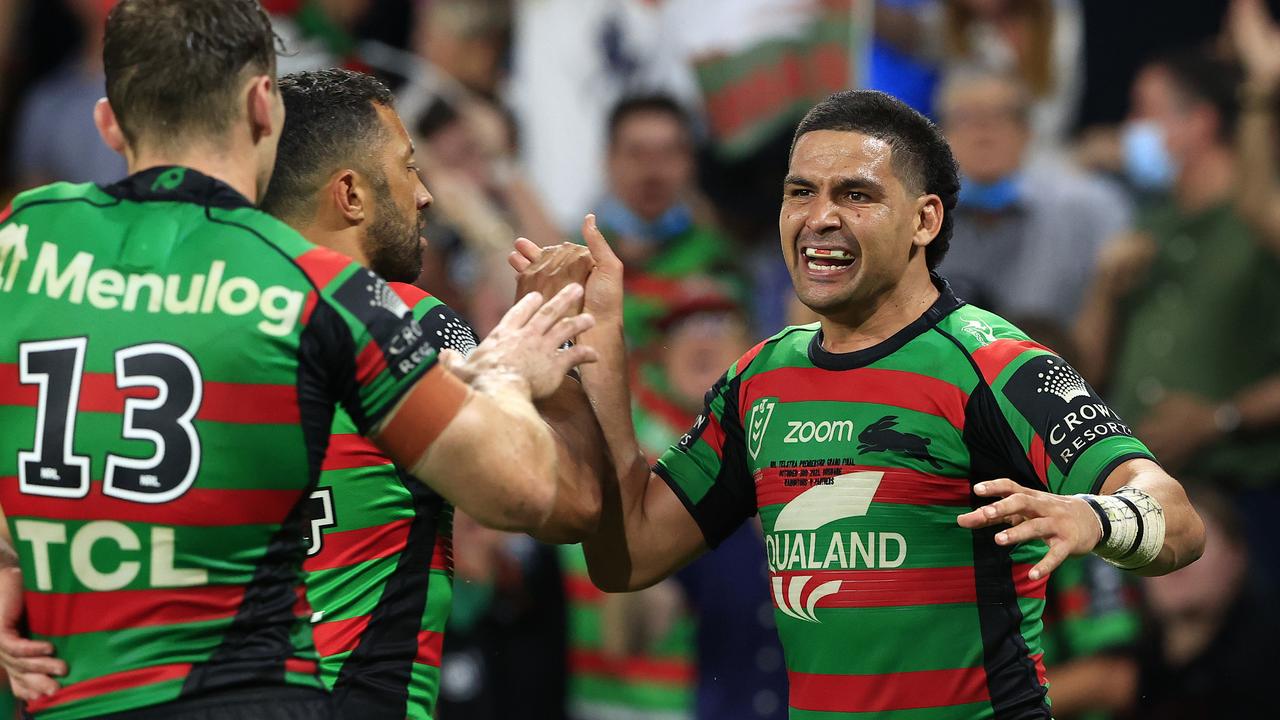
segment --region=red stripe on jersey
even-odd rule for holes
[[[394,462],[383,455],[376,445],[361,435],[355,434],[335,434],[331,436],[322,467],[322,471],[338,470],[388,465]]]
[[[197,414],[197,420],[246,424],[296,424],[300,419],[295,386],[212,382],[203,383],[203,399]],[[123,413],[126,398],[154,399],[158,393],[154,387],[118,388],[114,373],[86,372],[82,377],[78,405],[79,412]],[[0,363],[0,405],[35,407],[38,403],[39,385],[20,383],[19,366],[14,363]]]
[[[1059,591],[1055,598],[1055,602],[1050,605],[1058,610],[1056,615],[1064,619],[1072,618],[1083,615],[1087,612],[1089,605],[1089,593],[1083,588],[1070,588]]]
[[[386,358],[380,346],[371,339],[359,353],[356,359],[356,379],[362,386],[367,384],[386,370]]]
[[[1043,653],[1041,653],[1030,656],[1035,665],[1038,681],[1041,686],[1045,686],[1047,683],[1047,674],[1043,659]]]
[[[1044,600],[1046,596],[1046,588],[1049,576],[1043,576],[1038,580],[1031,580],[1029,574],[1034,565],[1021,563],[1014,563],[1012,569],[1013,579],[1017,595],[1020,597]]]
[[[430,294],[414,285],[397,282],[389,282],[388,285],[405,304],[412,308],[416,307],[417,304],[423,300],[431,297]]]
[[[693,417],[637,378],[632,381],[636,401],[642,409],[656,417],[661,419],[664,423],[680,432],[688,428],[693,421]]]
[[[591,674],[623,679],[632,682],[642,682],[684,685],[693,682],[695,675],[693,664],[685,660],[641,657],[610,657],[601,652],[581,649],[572,649],[569,654],[569,665],[573,673]]]
[[[318,288],[324,289],[338,275],[354,263],[352,259],[328,248],[320,247],[315,247],[295,259],[297,263],[308,277],[308,279]]]
[[[440,668],[441,663],[444,633],[430,630],[423,630],[418,633],[418,652],[414,663]]]
[[[367,615],[347,619],[321,622],[313,625],[312,630],[313,637],[317,650],[322,656],[327,657],[354,650],[359,643],[359,639],[364,632],[370,619]]]
[[[453,569],[453,548],[452,535],[448,533],[438,532],[433,550],[430,569],[435,570],[443,570],[451,573]]]
[[[1036,475],[1044,486],[1044,490],[1048,488],[1048,470],[1050,461],[1042,439],[1039,435],[1033,433],[1028,452],[1028,458]]]
[[[0,223],[4,222],[11,215],[13,211],[12,203],[10,203],[2,210],[0,210]]]
[[[154,523],[159,522],[177,526],[217,527],[281,523],[302,497],[299,490],[220,489],[191,488],[178,498],[159,507],[105,496],[101,491],[101,480],[95,480],[87,498],[58,498],[20,493],[18,477],[0,475],[0,502],[10,516],[26,516],[58,520],[94,520],[109,519],[124,522]]]
[[[956,669],[906,672],[866,675],[844,675],[789,672],[791,707],[809,711],[855,713],[862,712],[886,712],[974,703],[989,700],[985,670],[979,667]]]
[[[311,675],[315,675],[318,670],[318,664],[316,661],[302,658],[288,658],[284,664],[286,673],[287,672]]]
[[[714,452],[717,457],[723,457],[723,448],[725,440],[725,434],[719,421],[714,415],[709,413],[705,418],[707,425],[701,437]]]
[[[971,356],[981,371],[988,385],[993,385],[1001,372],[1014,360],[1025,352],[1034,350],[1047,351],[1049,349],[1033,341],[1027,340],[997,339],[996,341],[971,352]]]
[[[308,292],[306,298],[300,320],[301,324],[305,326],[309,323],[312,315],[318,302],[318,294],[313,290]]]
[[[567,598],[570,602],[593,605],[600,603],[605,594],[594,585],[587,575],[570,575],[565,577],[565,587]]]
[[[26,609],[31,631],[41,635],[61,637],[85,633],[114,631],[147,626],[218,620],[234,616],[242,602],[245,590],[244,586],[200,586],[202,587],[71,593],[44,593],[27,591],[26,596]]]
[[[904,371],[867,368],[838,371],[810,368],[787,367],[762,372],[743,381],[743,389],[740,393],[740,408],[744,408],[749,398],[778,397],[783,403],[811,401],[873,403],[908,409],[944,418],[957,429],[963,429],[968,395],[961,389],[947,382],[930,376]]]
[[[912,505],[932,505],[970,507],[970,481],[966,478],[945,477],[907,469],[858,466],[842,466],[837,469],[837,475],[855,472],[884,472],[873,498],[874,502],[882,503]],[[783,478],[782,473],[794,469],[774,468],[765,468],[760,471],[760,478],[756,487],[757,500],[760,507],[790,502],[803,493],[816,487],[805,484],[788,486],[785,481],[790,480],[794,482],[797,478]]]
[[[187,663],[153,666],[104,675],[64,687],[53,694],[27,703],[27,711],[33,714],[75,701],[161,682],[183,678],[190,673],[192,665]]]
[[[762,350],[769,341],[765,340],[750,349],[739,358],[736,364],[737,373],[741,374]]]
[[[326,569],[338,568],[392,555],[405,549],[412,519],[406,518],[377,526],[343,531],[332,531],[325,534],[321,552],[305,561],[304,568],[309,572]]]
[[[976,590],[972,567],[945,567],[895,570],[882,569],[864,570],[807,570],[773,571],[772,578],[781,580],[781,599],[778,591],[773,592],[775,607],[782,598],[788,600],[795,595],[794,583],[802,583],[798,597],[804,610],[809,609],[810,593],[829,582],[839,581],[839,588],[826,588],[815,604],[814,608],[852,608],[893,607],[976,602]],[[825,555],[826,548],[818,548],[816,555]],[[854,550],[846,547],[846,552],[854,556]],[[803,608],[779,608],[783,611]]]

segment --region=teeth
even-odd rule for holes
[[[811,261],[805,263],[809,269],[816,271],[830,271],[843,270],[850,266],[841,265],[821,264]]]
[[[804,252],[806,257],[813,258],[825,258],[845,260],[853,260],[852,254],[839,249],[828,249],[806,248]]]

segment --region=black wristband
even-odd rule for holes
[[[1104,544],[1109,540],[1111,533],[1111,523],[1105,511],[1097,501],[1092,496],[1086,495],[1080,495],[1080,497],[1087,502],[1097,515],[1100,521],[1102,529],[1102,535],[1098,545]]]
[[[1137,528],[1134,540],[1130,547],[1121,557],[1127,558],[1133,555],[1141,545],[1142,539],[1144,534],[1145,524],[1144,520],[1136,505],[1126,497],[1121,496],[1111,495],[1116,499],[1126,504],[1134,513],[1137,524]]]

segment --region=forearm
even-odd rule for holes
[[[641,536],[646,526],[644,519],[645,496],[649,489],[650,469],[635,437],[631,415],[625,342],[622,331],[622,324],[602,322],[583,339],[598,350],[599,362],[582,368],[584,387],[595,411],[611,460],[614,475],[602,479],[602,508],[598,531],[583,543],[592,579],[596,585],[608,591],[627,591],[650,585],[666,574],[647,567],[644,554],[662,554],[655,546],[660,539],[647,540]]]
[[[1074,343],[1077,352],[1074,364],[1080,373],[1095,387],[1105,383],[1107,374],[1115,322],[1115,300],[1102,286],[1101,282],[1096,282],[1087,294],[1073,329]]]
[[[1265,429],[1280,425],[1280,373],[1253,385],[1238,394],[1232,403],[1239,414],[1239,428],[1248,431]]]
[[[1239,168],[1237,204],[1241,213],[1271,247],[1280,252],[1280,175],[1277,171],[1274,135],[1278,129],[1275,120],[1277,89],[1274,83],[1250,80],[1245,86],[1237,137],[1237,149]]]
[[[557,489],[550,517],[533,535],[541,541],[554,544],[580,542],[587,536],[597,531],[600,519],[602,497],[601,484],[603,478],[612,476],[612,467],[600,428],[581,383],[572,378],[567,378],[553,396],[537,403],[538,411],[553,433],[557,458]]]
[[[418,461],[406,465],[413,475],[421,479],[484,525],[497,529],[526,532],[539,528],[546,522],[555,503],[557,463],[557,453],[551,431],[534,408],[526,382],[514,377],[479,377],[471,382],[472,391],[461,408]]]
[[[1137,664],[1131,657],[1102,655],[1081,658],[1049,669],[1049,675],[1052,681],[1050,693],[1055,713],[1060,717],[1069,717],[1088,712],[1102,712],[1121,713],[1131,707],[1136,697],[1137,683]]]
[[[1140,489],[1152,498],[1161,508],[1165,526],[1163,545],[1153,561],[1132,571],[1140,575],[1151,576],[1165,575],[1187,565],[1199,558],[1204,549],[1205,533],[1202,521],[1190,503],[1182,486],[1156,463],[1149,460],[1130,460],[1113,472],[1103,488],[1103,494],[1112,494],[1125,485]]]

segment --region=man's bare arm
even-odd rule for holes
[[[1077,496],[1066,496],[1030,489],[1008,479],[998,479],[975,484],[974,493],[981,497],[1002,497],[997,501],[958,517],[960,526],[973,529],[1005,524],[1011,526],[995,535],[997,545],[1009,546],[1038,539],[1048,542],[1049,552],[1029,573],[1033,580],[1049,574],[1067,557],[1098,551],[1104,532],[1098,513],[1087,501]],[[1149,459],[1132,459],[1122,463],[1110,473],[1102,488],[1102,495],[1112,495],[1126,486],[1138,489],[1157,503],[1163,516],[1164,536],[1158,554],[1147,564],[1131,570],[1137,574],[1151,576],[1167,574],[1197,560],[1203,552],[1205,537],[1204,525],[1191,505],[1181,485]]]
[[[706,549],[705,540],[694,519],[665,481],[651,472],[634,434],[621,308],[622,296],[622,265],[596,228],[593,215],[588,217],[582,229],[596,266],[587,284],[586,306],[589,313],[603,315],[594,328],[581,336],[597,350],[598,362],[581,368],[583,384],[599,422],[614,469],[613,475],[603,478],[603,505],[598,532],[583,543],[591,579],[600,588],[614,593],[648,587],[674,572]]]

